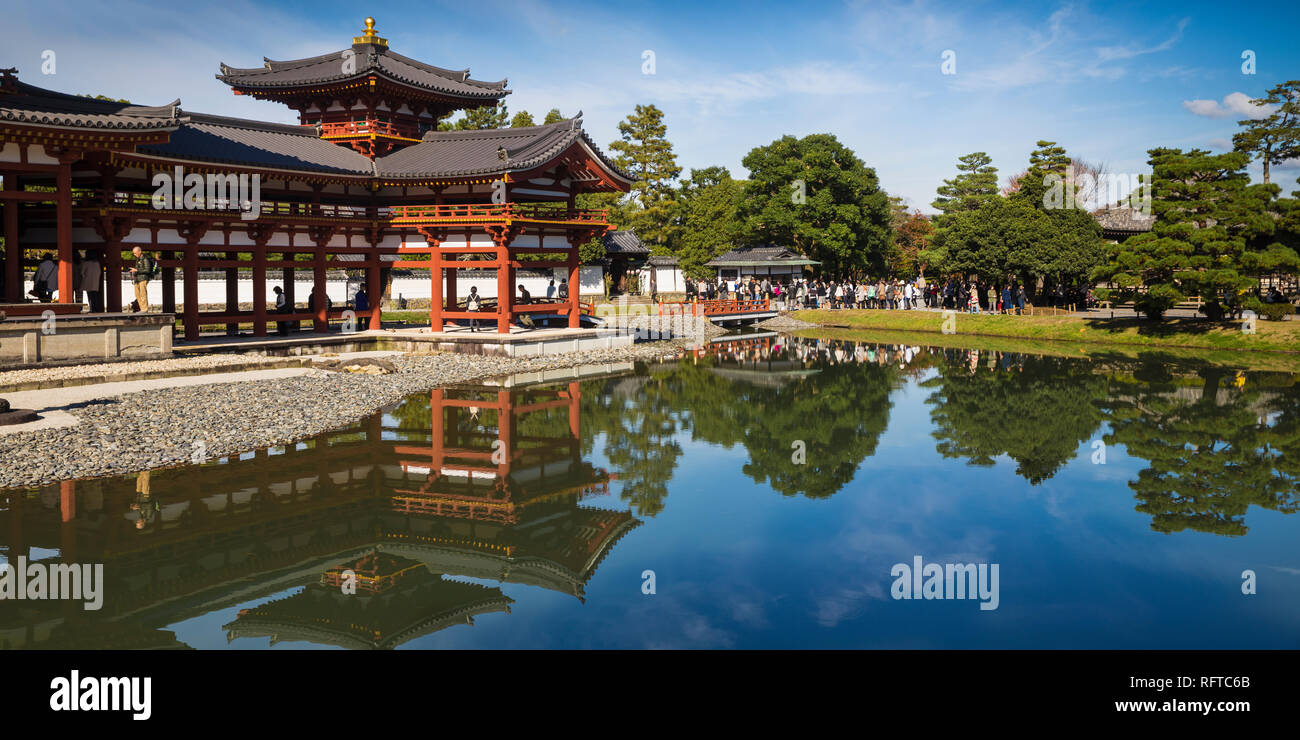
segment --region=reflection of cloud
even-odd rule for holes
[[[863,601],[885,601],[887,596],[881,583],[867,583],[858,588],[844,588],[833,594],[819,598],[816,605],[815,618],[821,627],[834,627],[846,619],[858,616],[862,611]]]
[[[1221,103],[1213,100],[1199,99],[1182,102],[1184,108],[1196,115],[1213,118],[1218,118],[1235,115],[1257,120],[1265,118],[1273,112],[1274,106],[1257,106],[1252,103],[1250,97],[1240,92],[1233,92],[1226,96]]]

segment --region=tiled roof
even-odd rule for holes
[[[319,84],[362,78],[374,73],[392,80],[447,95],[487,102],[498,100],[510,92],[505,87],[507,81],[487,82],[470,79],[468,70],[449,70],[422,63],[373,44],[355,44],[351,49],[298,60],[277,61],[264,58],[264,66],[256,68],[235,68],[222,64],[216,78],[234,87],[262,89],[290,88],[311,84]],[[345,54],[348,50],[354,54],[352,70],[344,72]]]
[[[639,239],[633,230],[621,230],[608,233],[602,239],[606,254],[639,255],[647,255],[650,251]]]
[[[0,91],[0,121],[11,121],[26,124],[90,128],[134,130],[165,130],[180,125],[180,100],[161,106],[146,106],[100,100],[48,90],[12,80],[12,92]]]
[[[348,147],[341,146],[319,138],[314,127],[269,123],[195,113],[187,114],[188,122],[175,131],[166,143],[139,147],[141,153],[172,157],[180,159],[292,170],[300,170],[338,174],[370,175],[374,172],[369,158]]]
[[[720,266],[742,264],[755,264],[768,263],[814,265],[819,262],[806,259],[796,252],[788,248],[776,246],[754,246],[734,249],[706,263],[709,266]]]
[[[1127,207],[1109,207],[1093,213],[1093,216],[1105,231],[1128,232],[1143,232],[1150,231],[1155,221],[1154,215],[1146,215]]]
[[[451,177],[528,170],[548,162],[576,142],[583,141],[608,170],[629,182],[633,179],[615,167],[580,128],[580,116],[551,124],[530,127],[453,131],[429,131],[420,143],[405,147],[375,160],[379,176],[400,177]]]

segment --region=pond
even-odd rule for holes
[[[419,394],[360,423],[291,446],[134,476],[0,492],[0,550],[9,564],[102,563],[102,604],[89,611],[78,601],[0,600],[0,643],[9,648],[739,648],[1297,648],[1300,639],[1300,376],[1148,355],[1075,357],[808,338],[753,331],[710,343],[675,362],[583,368],[570,373],[513,377]]]

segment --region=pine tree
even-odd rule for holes
[[[975,152],[959,158],[957,166],[959,173],[955,178],[945,181],[937,190],[938,197],[931,204],[945,216],[956,212],[974,210],[982,200],[998,196],[997,179],[997,168],[991,165],[992,159],[984,152]],[[941,225],[943,218],[936,218],[937,223]]]
[[[531,115],[526,111],[520,111],[510,120],[510,128],[515,128],[530,127],[536,125]]]
[[[673,215],[673,182],[681,172],[672,149],[672,145],[667,139],[663,113],[655,105],[637,105],[634,112],[618,125],[621,138],[610,145],[610,150],[616,153],[614,164],[635,179],[630,198],[640,208],[632,213],[632,225],[641,240],[657,251],[664,251],[668,238],[667,230]]]
[[[1106,262],[1095,271],[1094,278],[1114,282],[1119,289],[1098,291],[1103,299],[1134,300],[1137,310],[1158,321],[1175,304],[1199,294],[1207,317],[1221,318],[1226,307],[1238,307],[1245,290],[1255,281],[1242,273],[1250,260],[1245,258],[1247,242],[1272,232],[1274,225],[1265,205],[1268,186],[1249,186],[1248,155],[1238,152],[1214,155],[1207,151],[1158,148],[1149,151],[1153,168],[1152,197],[1156,221],[1151,232],[1135,236],[1109,248]]]
[[[544,125],[557,123],[565,119],[558,108],[552,108],[546,115],[543,122]]]
[[[496,105],[467,109],[461,118],[451,121],[446,120],[439,123],[438,129],[442,131],[455,130],[475,130],[505,128],[510,120],[505,102]]]
[[[1248,119],[1237,122],[1244,129],[1233,136],[1234,151],[1245,153],[1262,162],[1264,184],[1269,183],[1271,166],[1289,159],[1300,158],[1300,80],[1293,80],[1278,85],[1268,90],[1266,96],[1250,102],[1257,106],[1276,105],[1274,112],[1263,119]]]

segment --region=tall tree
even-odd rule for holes
[[[1061,206],[1074,204],[1074,196],[1073,183],[1066,180],[1070,172],[1071,160],[1064,148],[1051,141],[1039,140],[1036,144],[1036,149],[1031,152],[1029,166],[1023,176],[1018,179],[1018,187],[1009,197],[1020,198],[1037,207],[1044,208],[1049,206],[1044,201],[1044,196],[1056,192]],[[1066,198],[1060,195],[1068,186],[1070,190]]]
[[[890,209],[887,194],[880,188],[876,172],[830,134],[813,134],[800,139],[787,135],[766,146],[754,148],[741,162],[750,171],[740,212],[750,240],[791,247],[811,259],[821,262],[821,270],[832,276],[883,271],[890,244]]]
[[[548,124],[557,123],[565,119],[558,108],[552,108],[545,116],[543,123],[544,125]]]
[[[1270,115],[1261,119],[1245,119],[1237,123],[1244,128],[1233,136],[1234,150],[1243,153],[1261,161],[1263,170],[1263,183],[1269,183],[1271,166],[1289,159],[1300,158],[1300,80],[1292,80],[1270,88],[1265,96],[1251,101],[1256,106],[1277,106]]]
[[[510,120],[510,127],[515,128],[530,127],[536,125],[532,116],[526,111],[520,111]]]
[[[683,273],[693,278],[707,278],[712,272],[704,265],[710,260],[742,244],[743,231],[737,212],[743,193],[743,185],[734,180],[726,168],[717,166],[700,169],[692,169],[690,178],[682,182],[677,200],[680,213],[678,221],[679,227],[673,242]]]
[[[1119,288],[1098,291],[1103,299],[1134,300],[1137,310],[1158,321],[1170,307],[1190,297],[1200,295],[1208,317],[1221,318],[1225,307],[1239,305],[1240,295],[1254,281],[1241,273],[1250,260],[1243,261],[1248,241],[1272,232],[1275,220],[1267,212],[1268,186],[1249,186],[1248,154],[1236,152],[1212,156],[1208,151],[1159,148],[1148,151],[1153,168],[1152,201],[1156,221],[1151,232],[1138,235],[1110,247],[1105,261],[1096,271],[1093,277],[1113,282]]]
[[[991,165],[992,159],[984,152],[976,152],[960,157],[957,164],[958,176],[945,181],[937,190],[937,196],[931,205],[945,216],[956,212],[974,210],[982,201],[998,195],[997,178],[997,168]],[[936,219],[937,224],[943,222],[941,217]]]
[[[611,143],[610,150],[616,153],[614,164],[635,178],[630,197],[640,209],[631,214],[632,225],[637,231],[640,239],[657,251],[665,251],[668,238],[667,231],[673,215],[673,182],[681,172],[671,145],[666,136],[667,130],[662,111],[653,105],[637,105],[634,112],[619,124],[620,139]]]

